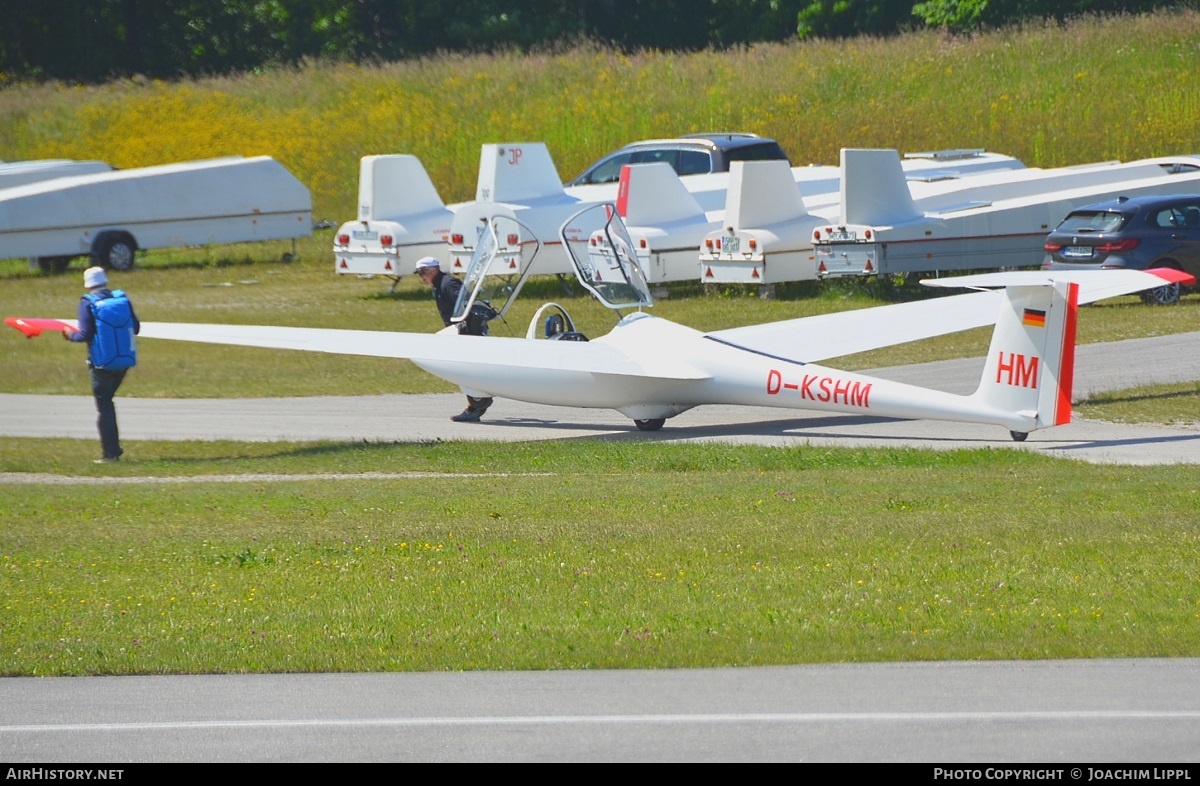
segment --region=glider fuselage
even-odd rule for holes
[[[516,369],[508,366],[421,359],[415,362],[424,369],[471,392],[541,404],[614,409],[634,419],[668,418],[699,405],[739,405],[863,414],[880,417],[949,419],[980,422],[981,405],[966,397],[750,351],[723,342],[691,328],[646,314],[635,314],[592,343],[611,345],[641,365],[647,375],[593,372],[540,366]],[[1032,429],[1033,417],[997,411],[987,421],[1013,430]]]

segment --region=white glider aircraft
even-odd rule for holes
[[[1077,305],[1192,278],[1178,271],[1025,271],[925,281],[930,285],[981,288],[961,295],[705,333],[643,312],[652,301],[631,240],[613,206],[598,205],[574,215],[559,232],[582,285],[614,311],[633,309],[608,334],[589,341],[579,333],[563,306],[548,302],[535,313],[524,339],[460,335],[455,324],[435,334],[282,327],[142,322],[141,337],[406,359],[476,396],[496,396],[540,404],[613,409],[633,419],[641,431],[656,431],[671,417],[700,405],[747,405],[988,424],[1006,428],[1018,442],[1035,430],[1065,423],[1070,419]],[[979,387],[973,395],[962,396],[820,366],[816,361],[987,325],[996,325]],[[488,301],[495,314],[504,314],[525,279],[509,282],[485,275],[507,231],[503,217],[490,226],[472,261],[454,320],[462,321],[488,299],[487,286],[505,287]],[[6,321],[29,336],[66,327],[62,321],[11,318]]]

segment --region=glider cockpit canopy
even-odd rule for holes
[[[580,283],[607,307],[614,310],[651,307],[653,302],[645,276],[638,263],[635,247],[615,207],[610,204],[599,204],[580,211],[566,221],[559,232]]]
[[[499,215],[492,217],[482,224],[480,236],[463,279],[463,283],[451,321],[456,324],[468,320],[477,302],[495,312],[487,318],[503,317],[514,302],[533,267],[533,262],[541,248],[541,244],[528,227],[512,217]],[[526,265],[519,264],[520,246],[512,243],[501,244],[500,237],[526,237],[535,246]],[[510,270],[522,270],[515,274]]]

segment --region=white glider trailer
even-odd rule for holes
[[[815,256],[814,243],[818,229],[836,224],[848,214],[881,221],[895,215],[899,205],[911,205],[914,211],[932,210],[947,205],[981,204],[1012,192],[1035,193],[1051,178],[1062,178],[1065,173],[1115,167],[1116,162],[1056,170],[1008,166],[980,150],[951,150],[901,155],[894,150],[842,149],[838,194],[794,201],[778,188],[777,176],[766,167],[748,166],[734,175],[743,181],[737,188],[731,185],[725,221],[706,235],[700,249],[701,281],[708,283],[762,284],[815,279],[824,275]],[[1110,173],[1104,177],[1123,178],[1129,174]]]
[[[10,188],[25,184],[74,175],[78,175],[110,171],[114,168],[102,161],[80,161],[65,159],[47,159],[17,162],[0,163],[0,189]]]
[[[651,283],[688,280],[709,283],[759,284],[816,278],[803,263],[811,259],[811,229],[840,213],[841,167],[814,165],[792,168],[782,161],[731,162],[730,172],[722,174],[724,199],[718,209],[705,209],[697,202],[688,201],[670,181],[669,168],[653,175],[647,165],[633,165],[617,206],[637,250],[640,263]],[[1022,162],[1009,156],[971,149],[907,154],[902,164],[903,176],[913,182],[972,180],[987,173],[1024,169]],[[725,227],[758,227],[759,235],[744,244],[748,255],[729,253],[714,256],[709,236],[720,236]],[[765,277],[766,267],[757,259],[759,247],[767,240],[767,246],[801,248],[804,260],[780,260],[770,270],[779,278]],[[726,252],[735,251],[736,240],[725,245]]]
[[[358,219],[342,224],[334,238],[335,270],[341,274],[386,276],[396,280],[412,271],[416,260],[426,255],[440,258],[451,271],[462,272],[468,266],[485,221],[503,216],[506,230],[493,269],[503,261],[507,273],[517,273],[541,244],[557,245],[559,228],[568,217],[589,206],[620,201],[618,182],[564,187],[550,154],[544,143],[483,144],[474,201],[446,205],[418,159],[410,155],[365,156],[360,163]],[[653,282],[696,278],[696,251],[704,233],[700,229],[721,220],[731,173],[725,172],[678,177],[672,170],[669,177],[654,178],[655,184],[640,188],[667,190],[668,195],[639,195],[641,205],[663,200],[649,214],[631,219],[656,238],[657,248],[645,267]],[[970,151],[970,155],[919,154],[904,164],[917,177],[956,177],[969,173],[1024,167],[1021,162],[1007,156]],[[811,166],[790,169],[801,195],[836,202],[841,173],[839,166]],[[546,254],[539,258],[537,273],[573,275],[564,255]],[[687,260],[679,261],[685,248]]]
[[[615,199],[617,183],[564,187],[544,143],[483,144],[474,201],[445,205],[419,159],[409,154],[365,156],[360,163],[358,217],[336,230],[333,248],[337,274],[386,276],[394,281],[413,271],[417,259],[433,255],[458,273],[466,271],[482,228],[481,219],[498,216],[532,218],[537,225],[536,236],[555,239],[562,220],[587,205]],[[506,232],[497,256],[519,268],[523,246],[537,246],[531,238]],[[561,270],[544,272],[569,272],[564,262]]]
[[[1043,262],[1045,237],[1074,207],[1120,197],[1200,191],[1200,156],[1163,157],[1123,163],[1108,162],[1076,167],[1018,172],[981,179],[969,189],[929,191],[920,199],[914,199],[900,174],[892,151],[844,151],[843,210],[842,219],[817,228],[813,234],[814,259],[819,277],[878,275],[900,277],[956,271],[1032,267]]]
[[[554,238],[546,244],[556,244],[559,230],[566,219],[591,205],[613,202],[624,220],[649,284],[697,279],[700,272],[697,252],[707,231],[720,227],[736,186],[748,191],[758,187],[758,181],[736,181],[732,170],[743,171],[744,164],[767,165],[758,169],[775,171],[789,203],[812,199],[817,204],[836,204],[841,174],[840,167],[815,165],[792,167],[785,161],[731,162],[731,171],[679,177],[670,166],[662,163],[631,164],[624,168],[615,192],[599,190],[613,185],[556,188],[557,175],[547,155],[536,196],[507,201],[481,198],[458,211],[452,224],[451,253],[453,269],[466,265],[483,220],[503,216],[524,225],[535,238]],[[956,159],[911,158],[905,166],[906,176],[921,176],[921,171],[949,179],[997,169],[1023,168],[1023,163],[1009,156],[973,151]],[[572,274],[566,255],[550,254],[547,261],[539,261],[535,273]],[[523,233],[508,236],[508,243],[529,242]]]
[[[312,233],[311,192],[278,162],[266,156],[249,158],[232,157],[56,178],[0,190],[0,258],[33,258],[44,272],[64,272],[74,256],[90,255],[91,263],[118,270],[132,269],[138,249],[248,242],[305,237]]]

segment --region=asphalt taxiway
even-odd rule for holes
[[[1058,777],[1006,777],[1013,780],[1090,780],[1085,762],[1196,763],[1200,756],[1200,659],[853,664],[680,670],[231,675],[4,679],[0,683],[0,759],[8,768],[20,763],[253,762],[551,761],[556,762],[923,762],[933,764],[1037,762],[1037,768],[1059,770]]]

